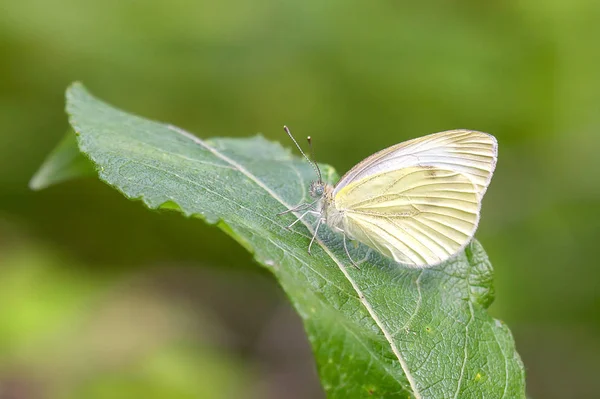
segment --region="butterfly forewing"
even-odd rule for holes
[[[334,196],[334,207],[344,214],[342,229],[351,237],[368,245],[401,263],[421,267],[435,265],[447,259],[465,246],[471,239],[476,229],[479,218],[480,202],[479,189],[469,176],[453,170],[429,166],[424,168],[418,166],[386,171],[355,180],[341,188]]]
[[[497,142],[494,137],[486,133],[468,130],[453,130],[433,134],[407,141],[388,148],[376,153],[359,163],[343,176],[334,189],[334,196],[347,185],[355,181],[384,172],[415,166],[433,167],[456,171],[466,176],[474,182],[479,196],[482,197],[486,190],[496,165],[497,153]]]

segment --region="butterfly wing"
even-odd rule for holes
[[[468,130],[451,130],[425,136],[397,144],[372,155],[355,166],[341,178],[334,190],[334,196],[349,183],[380,173],[415,166],[433,167],[455,171],[467,176],[475,183],[479,196],[482,197],[488,186],[495,168],[497,157],[497,141],[493,136],[486,133]]]
[[[347,235],[364,243],[399,262],[416,267],[425,267],[434,265],[444,261],[459,251],[471,240],[477,227],[481,202],[477,185],[466,175],[453,170],[431,167],[411,167],[384,172],[356,180],[344,186],[334,197],[333,206],[343,215],[341,227]]]

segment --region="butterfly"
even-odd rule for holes
[[[323,223],[344,236],[344,246],[346,253],[354,265],[346,244],[346,238],[359,241],[402,264],[416,268],[426,268],[442,263],[459,252],[471,241],[478,226],[482,199],[491,180],[497,161],[497,140],[490,134],[469,130],[451,130],[432,134],[400,143],[375,153],[354,166],[333,186],[324,182],[318,164],[305,154],[286,126],[286,132],[306,159],[312,164],[318,178],[310,184],[309,192],[314,201],[288,210],[283,213],[306,210],[289,228],[311,212],[319,216],[308,250],[309,254],[320,227]],[[308,140],[312,152],[310,136]]]

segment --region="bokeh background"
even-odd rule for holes
[[[426,1],[422,2],[334,0],[326,1],[224,0],[218,1],[24,0],[0,2],[0,398],[318,398],[323,396],[302,327],[273,278],[252,261],[251,256],[218,229],[170,212],[151,212],[94,179],[73,181],[37,193],[28,190],[28,179],[67,130],[63,94],[68,84],[78,79],[101,98],[124,109],[182,127],[203,137],[264,135],[290,146],[280,127],[286,122],[298,136],[313,135],[318,159],[342,173],[370,153],[407,139],[451,128],[469,128],[493,133],[500,141],[498,168],[484,202],[482,223],[477,234],[495,266],[497,299],[489,311],[510,326],[527,369],[528,393],[535,398],[594,398],[600,391],[597,360],[600,355],[600,155],[600,4],[597,0],[549,1]]]

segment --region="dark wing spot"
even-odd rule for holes
[[[419,165],[420,168],[426,169],[426,175],[430,177],[436,177],[437,175],[437,171],[436,171],[434,166],[430,165]]]

